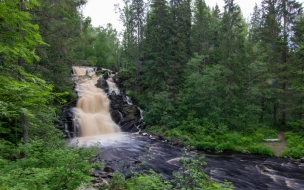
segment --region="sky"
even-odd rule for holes
[[[123,30],[123,28],[122,24],[119,20],[119,16],[118,13],[115,13],[115,9],[114,4],[119,4],[122,8],[123,4],[122,0],[88,0],[88,2],[83,8],[83,13],[85,17],[91,17],[92,21],[92,25],[96,27],[99,26],[106,26],[107,22],[112,24],[114,28],[116,28],[119,32]],[[244,16],[246,20],[250,17],[250,15],[253,10],[254,6],[257,3],[259,6],[262,0],[235,0],[235,4],[236,3],[240,6]],[[224,4],[224,0],[205,0],[206,4],[210,7],[214,7],[217,3],[218,4],[222,11]],[[300,0],[299,2],[304,2],[304,0]]]

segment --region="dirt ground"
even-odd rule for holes
[[[278,140],[279,139],[281,140],[278,142],[267,142],[266,145],[270,147],[274,151],[275,155],[275,156],[280,157],[282,156],[282,153],[281,153],[284,148],[285,148],[286,144],[286,142],[284,136],[284,132],[280,132],[277,136]]]

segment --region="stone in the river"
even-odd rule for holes
[[[103,89],[105,89],[109,87],[107,81],[104,79],[100,77],[97,81],[96,87]]]
[[[103,170],[103,171],[108,172],[114,172],[114,170],[110,165],[106,165]]]
[[[110,113],[112,118],[114,122],[119,123],[122,121],[123,117],[122,113],[119,112],[121,111],[116,110],[112,110]]]

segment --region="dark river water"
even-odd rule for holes
[[[207,164],[203,169],[214,181],[222,181],[226,180],[232,182],[236,190],[246,189],[253,190],[261,189],[282,190],[292,189],[293,190],[304,190],[304,164],[297,164],[287,159],[278,158],[258,155],[242,154],[215,154],[191,151],[187,154],[204,154]],[[97,142],[100,142],[101,151],[98,156],[102,160],[111,165],[113,168],[122,172],[127,172],[128,168],[135,167],[145,160],[144,168],[152,168],[156,171],[168,177],[175,171],[179,169],[180,163],[177,161],[182,155],[181,147],[174,146],[162,141],[150,139],[149,137],[137,134],[121,133],[117,135],[96,137],[95,139],[87,139],[81,138],[77,139],[80,144],[91,145]]]

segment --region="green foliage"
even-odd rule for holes
[[[95,28],[89,24],[87,33],[82,34],[84,38],[82,44],[74,51],[77,53],[75,56],[77,60],[77,65],[83,65],[98,66],[111,69],[116,71],[120,65],[120,52],[119,48],[120,48],[119,42],[118,35],[117,31],[113,28],[111,24],[109,24],[105,27],[99,27]]]
[[[263,144],[264,140],[270,138],[275,138],[277,134],[277,131],[269,128],[257,128],[252,131],[254,132],[243,132],[227,130],[226,126],[219,126],[217,127],[211,123],[205,121],[201,123],[196,119],[192,121],[184,121],[179,127],[169,130],[165,127],[154,126],[147,129],[150,132],[156,135],[165,136],[167,140],[173,141],[179,141],[186,145],[196,146],[195,147],[200,150],[214,150],[218,151],[233,150],[239,151],[248,150],[253,153],[271,155],[272,157],[273,153],[270,148]]]
[[[198,189],[219,190],[228,190],[233,188],[232,184],[228,182],[222,183],[217,183],[211,180],[210,179],[208,175],[204,173],[203,168],[203,167],[207,163],[203,160],[204,156],[198,157],[200,158],[195,158],[194,156],[190,157],[186,156],[186,154],[185,153],[184,157],[180,158],[180,160],[183,164],[179,172],[176,172],[173,174],[175,178],[173,179],[173,183],[176,184],[175,189]]]
[[[151,102],[147,105],[147,110],[145,114],[145,121],[149,124],[155,123],[156,121],[160,124],[169,125],[167,126],[172,126],[172,122],[174,122],[174,120],[172,120],[172,114],[171,114],[174,110],[173,104],[172,104],[169,92],[165,91],[163,91],[153,95],[150,93],[148,94],[147,99],[153,99],[154,101],[155,102]]]
[[[0,124],[1,131],[0,136],[13,142],[17,142],[21,139],[19,135],[20,131],[18,124],[22,119],[21,115],[23,114],[26,119],[26,128],[31,138],[43,138],[47,136],[51,136],[59,132],[50,129],[54,128],[55,114],[55,110],[51,103],[55,100],[62,103],[65,101],[60,97],[62,94],[52,92],[53,86],[47,83],[43,80],[24,71],[22,68],[11,66],[11,75],[8,74],[8,69],[2,68],[0,79],[0,83],[2,87],[0,90],[0,95],[1,99],[0,103],[2,106],[0,109],[0,117],[2,121]],[[17,76],[22,76],[21,80],[16,79]]]
[[[127,180],[126,186],[127,184],[127,189],[134,190],[140,189],[147,190],[157,190],[168,189],[172,189],[172,185],[167,181],[165,179],[161,174],[158,174],[152,170],[148,170],[150,171],[147,171],[143,174],[139,174],[134,176],[129,180]]]
[[[8,1],[0,1],[0,18],[1,22],[0,29],[0,55],[8,62],[13,62],[19,58],[19,57],[23,58],[27,62],[31,62],[39,60],[39,58],[35,52],[35,47],[41,44],[45,44],[42,39],[42,38],[38,32],[39,26],[35,24],[31,23],[31,14],[26,10],[32,10],[40,4],[35,0],[31,0],[23,2],[22,1],[21,5],[19,0],[12,0]]]
[[[96,164],[92,164],[89,160],[95,152],[93,149],[69,146],[65,141],[57,139],[51,139],[57,141],[41,141],[43,140],[32,141],[25,145],[20,144],[14,147],[6,144],[1,141],[0,144],[1,147],[0,152],[10,152],[10,154],[1,154],[0,161],[0,188],[19,189],[75,189],[81,185],[88,184],[92,178],[89,176],[93,168],[99,166]],[[14,148],[14,153],[9,149]]]
[[[261,145],[256,145],[252,146],[249,146],[248,149],[251,153],[257,154],[261,154],[266,155],[273,156],[274,154],[270,147],[265,146]]]
[[[286,132],[284,136],[287,143],[287,147],[283,152],[283,156],[290,156],[294,158],[303,158],[304,156],[304,142],[303,140],[304,136],[303,132],[301,133],[290,132]]]
[[[83,38],[82,33],[85,33],[88,24],[88,20],[85,20],[79,11],[82,5],[86,4],[86,0],[73,1],[69,0],[62,0],[58,1],[48,0],[35,0],[39,2],[40,6],[29,9],[24,8],[27,14],[31,14],[31,22],[37,26],[37,31],[39,25],[39,32],[44,41],[49,46],[42,44],[38,46],[36,44],[34,52],[40,57],[39,61],[35,61],[34,64],[24,64],[23,66],[26,71],[30,73],[33,73],[40,78],[54,85],[53,91],[62,93],[67,92],[72,92],[69,94],[64,94],[66,99],[72,99],[71,94],[73,94],[72,86],[72,82],[70,78],[71,72],[71,66],[77,63],[77,55],[76,48],[80,46],[85,39]],[[29,37],[30,40],[33,37]]]

